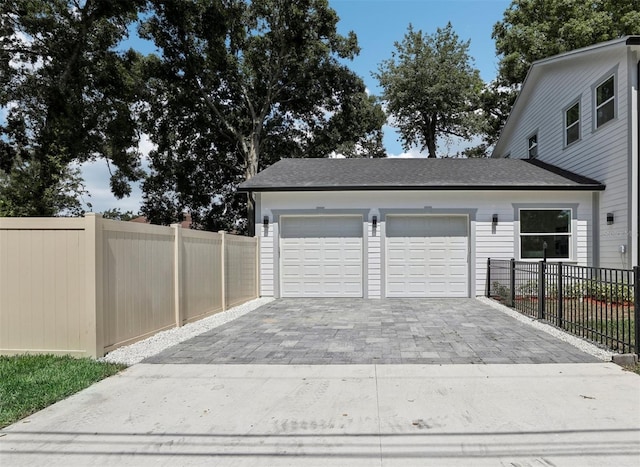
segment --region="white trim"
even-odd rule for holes
[[[579,142],[582,138],[582,112],[581,95],[575,99],[567,106],[563,110],[563,148],[566,148]],[[567,115],[569,111],[577,105],[578,107],[578,119],[570,125],[568,125]],[[575,126],[577,126],[578,132],[578,138],[570,142],[568,140],[568,129]]]
[[[542,260],[544,256],[538,257],[522,257],[522,253],[521,242],[523,237],[546,237],[559,236],[568,237],[568,257],[563,257],[547,258],[548,261],[573,261],[574,257],[575,231],[573,210],[569,207],[546,207],[542,208],[532,207],[518,207],[517,237],[516,247],[517,251],[517,257],[519,261],[535,261]],[[569,232],[529,232],[523,233],[521,229],[521,217],[522,211],[568,211],[570,216],[568,226]]]
[[[605,78],[601,79],[593,88],[593,127],[595,131],[617,118],[617,81],[617,75],[614,71],[613,73],[608,73]],[[609,80],[612,80],[613,90],[613,95],[598,105],[598,89],[604,86]],[[610,102],[613,107],[613,115],[607,120],[601,123],[598,122],[598,110],[608,105]]]

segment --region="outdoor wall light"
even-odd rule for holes
[[[498,214],[493,214],[492,217],[492,224],[496,225],[498,222]]]
[[[606,215],[607,225],[611,225],[614,224],[614,214],[612,213],[607,213]]]
[[[375,215],[373,216],[372,217],[372,225],[373,229],[376,229],[377,225],[377,216]]]
[[[263,226],[266,230],[268,228],[269,222],[269,218],[266,214],[263,218]]]

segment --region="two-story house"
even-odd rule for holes
[[[606,186],[606,190],[593,192],[589,263],[594,266],[626,268],[640,265],[640,251],[638,239],[638,227],[640,220],[640,196],[638,184],[640,168],[639,131],[640,125],[640,36],[629,36],[569,52],[535,62],[531,67],[493,153],[494,158],[528,159],[543,162],[597,180]],[[557,202],[550,205],[550,210],[562,204],[563,198],[559,196]]]

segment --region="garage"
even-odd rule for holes
[[[280,259],[281,297],[363,297],[363,221],[361,216],[292,216],[280,218]]]
[[[386,297],[469,297],[468,236],[468,221],[466,216],[390,216],[386,217]]]

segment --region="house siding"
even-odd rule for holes
[[[527,100],[517,103],[523,110],[509,137],[500,143],[501,153],[495,155],[502,157],[507,154],[512,158],[527,158],[526,145],[528,137],[536,131],[538,135],[538,154],[537,159],[581,175],[595,179],[606,185],[606,191],[599,193],[599,258],[601,266],[614,267],[630,267],[630,254],[622,255],[619,251],[620,245],[631,246],[628,233],[633,230],[629,194],[631,186],[630,154],[632,142],[630,138],[631,118],[630,80],[634,75],[629,68],[638,66],[636,53],[629,53],[625,46],[544,66],[535,82]],[[616,118],[595,130],[594,119],[595,110],[594,87],[611,74],[616,74]],[[564,142],[564,111],[579,98],[581,139],[565,148]],[[614,225],[607,225],[606,213],[614,213],[615,221]]]
[[[385,296],[384,283],[385,279],[384,248],[385,222],[382,213],[403,212],[411,211],[415,213],[459,214],[464,211],[469,213],[469,240],[470,244],[469,269],[470,296],[483,295],[485,288],[487,258],[508,259],[515,257],[518,227],[515,217],[515,205],[521,204],[554,205],[577,205],[577,217],[574,221],[575,235],[575,263],[585,265],[592,260],[589,253],[593,246],[593,239],[591,235],[592,209],[592,194],[588,192],[484,192],[480,193],[455,191],[435,192],[378,192],[349,192],[348,196],[339,192],[261,193],[260,218],[267,214],[271,220],[269,227],[257,226],[256,235],[260,236],[261,292],[262,296],[278,296],[279,288],[277,284],[279,277],[276,252],[278,248],[278,217],[272,213],[315,213],[319,215],[329,213],[333,210],[356,211],[366,213],[363,244],[364,248],[365,298],[380,298]],[[378,225],[374,231],[371,220],[373,215],[377,215]],[[492,214],[498,214],[498,225],[492,224]]]
[[[377,226],[375,230],[371,221],[372,217],[370,217],[366,227],[367,231],[367,242],[368,250],[366,253],[368,258],[367,269],[367,298],[381,298],[382,296],[382,252],[381,253],[382,244],[380,232],[380,226]],[[370,216],[377,215],[379,219],[379,215],[376,210]]]

